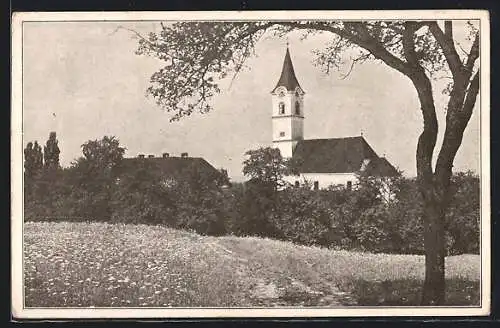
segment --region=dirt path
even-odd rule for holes
[[[252,300],[253,306],[318,306],[333,307],[344,306],[354,302],[350,298],[348,294],[341,291],[330,283],[325,282],[308,262],[303,265],[309,267],[308,273],[312,281],[322,281],[323,283],[319,286],[312,286],[290,274],[279,279],[273,279],[273,275],[262,276],[252,275],[250,267],[254,259],[243,256],[235,250],[230,250],[216,242],[209,242],[205,244],[218,255],[239,262],[237,268],[236,272],[241,279],[246,279],[250,285],[248,292],[248,297]]]

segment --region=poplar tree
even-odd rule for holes
[[[56,132],[50,132],[49,137],[44,148],[45,167],[49,169],[55,169],[59,168],[59,158],[60,150],[58,146],[58,141],[56,137]]]

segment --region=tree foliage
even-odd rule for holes
[[[56,136],[56,132],[50,132],[49,137],[44,148],[44,163],[46,168],[51,169],[56,169],[60,167],[59,160],[60,149],[59,149],[58,145],[58,141]]]
[[[275,190],[279,189],[286,186],[286,182],[282,178],[287,175],[297,174],[297,170],[296,161],[292,159],[286,159],[282,157],[279,149],[270,147],[260,147],[259,149],[246,151],[245,155],[247,156],[243,163],[243,174],[255,182],[259,182],[264,185],[269,185]]]
[[[71,205],[66,198],[70,192],[70,187],[65,180],[65,172],[59,164],[59,156],[60,152],[55,132],[51,132],[42,154],[42,148],[37,141],[28,143],[24,151],[25,163],[24,198],[25,204],[25,219],[53,218],[65,213]]]
[[[119,141],[115,136],[105,136],[99,140],[89,140],[82,145],[82,150],[83,156],[77,159],[68,170],[68,177],[71,181],[70,183],[74,186],[72,198],[75,202],[76,212],[85,217],[94,219],[99,218],[104,220],[111,216],[112,210],[110,205],[115,179],[113,168],[122,160],[125,152],[125,148],[120,146]]]
[[[276,188],[284,185],[283,178],[286,168],[285,163],[280,153],[279,149],[268,147],[264,148],[262,147],[256,150],[248,150],[245,154],[248,158],[243,163],[243,173],[251,179],[272,185]]]
[[[28,178],[32,178],[38,174],[43,168],[43,155],[42,150],[37,141],[33,142],[28,142],[26,147],[24,150],[24,162],[25,176]]]
[[[126,149],[124,147],[120,147],[119,140],[113,136],[105,136],[99,140],[90,140],[82,145],[83,158],[81,158],[77,161],[87,163],[91,169],[101,170],[104,172],[110,172],[112,168],[122,160]]]

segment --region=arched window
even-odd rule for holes
[[[295,114],[297,115],[301,115],[300,112],[300,102],[298,101],[296,101],[295,106]]]
[[[280,102],[279,105],[279,114],[285,114],[285,104],[282,102]]]

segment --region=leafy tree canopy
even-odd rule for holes
[[[80,147],[82,147],[83,157],[79,158],[73,165],[76,166],[84,163],[90,167],[96,169],[108,170],[121,161],[126,149],[120,146],[119,141],[115,136],[104,136],[101,140],[89,140]]]
[[[243,171],[244,175],[249,177],[252,180],[271,185],[277,188],[285,186],[287,184],[283,181],[283,177],[287,175],[296,174],[296,168],[293,164],[296,162],[282,157],[278,148],[262,147],[255,150],[250,150],[245,153],[247,157],[243,163]]]

